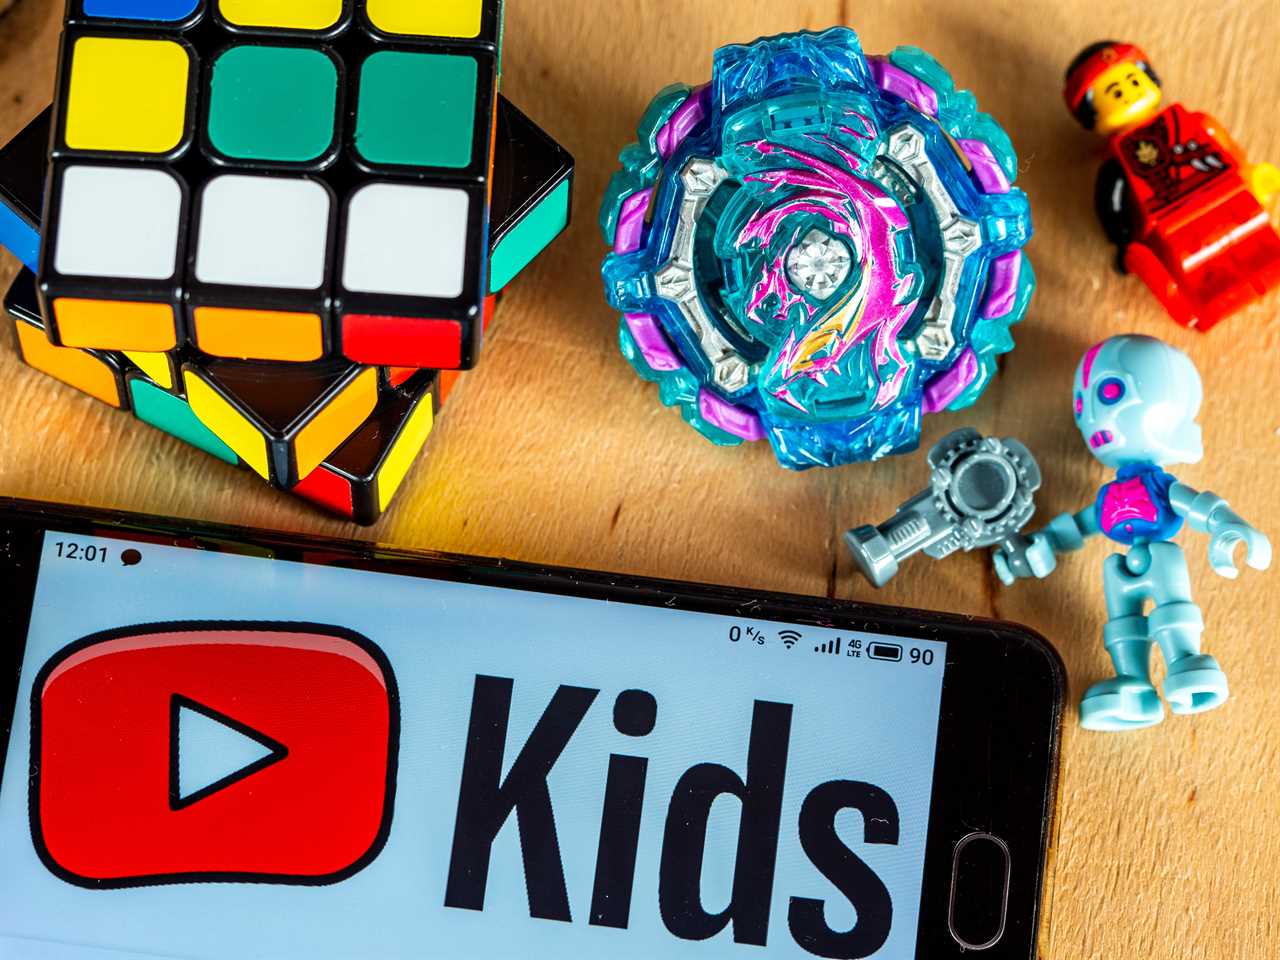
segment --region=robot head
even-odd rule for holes
[[[1134,45],[1108,41],[1094,44],[1082,51],[1068,69],[1065,96],[1069,108],[1084,127],[1106,135],[1135,126],[1151,118],[1159,108],[1163,99],[1161,83],[1143,51]]]
[[[1100,343],[1087,352],[1076,371],[1073,404],[1079,430],[1094,456],[1109,467],[1118,468],[1127,464],[1148,461],[1161,465],[1198,462],[1203,456],[1201,428],[1195,421],[1203,399],[1202,381],[1193,363],[1184,353],[1154,338],[1136,335],[1121,335]]]

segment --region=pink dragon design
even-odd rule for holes
[[[796,383],[808,379],[826,387],[828,375],[837,374],[849,351],[870,338],[875,369],[883,374],[873,406],[880,409],[897,399],[907,374],[907,359],[903,356],[898,336],[917,305],[912,274],[900,272],[895,237],[910,228],[909,219],[894,198],[875,183],[856,175],[863,162],[855,153],[825,138],[809,138],[844,160],[845,168],[796,149],[760,140],[748,145],[761,156],[783,156],[795,165],[752,173],[744,180],[765,185],[770,193],[786,193],[781,202],[761,208],[745,223],[736,240],[742,247],[754,242],[777,252],[765,266],[746,303],[747,319],[756,324],[791,323],[794,309],[801,308],[802,322],[791,326],[771,365],[768,390],[772,396],[802,411],[807,407],[794,393]],[[851,249],[857,274],[854,284],[829,304],[813,304],[788,284],[785,254],[817,218],[824,221],[831,234],[843,238]],[[846,126],[840,128],[845,134],[864,140],[874,138],[874,129],[866,119],[856,115],[866,132]]]

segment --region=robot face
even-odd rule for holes
[[[1090,349],[1081,362],[1075,376],[1074,412],[1081,434],[1095,457],[1113,469],[1129,463],[1152,462],[1161,465],[1198,462],[1203,456],[1201,429],[1195,421],[1203,398],[1202,380],[1187,355],[1154,338],[1135,335],[1116,336]]]
[[[1093,84],[1089,92],[1090,101],[1097,112],[1096,131],[1105,135],[1142,123],[1157,111],[1163,99],[1161,88],[1142,68],[1132,62],[1122,62],[1105,71]]]

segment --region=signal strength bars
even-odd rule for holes
[[[823,654],[840,655],[842,644],[842,638],[838,637],[835,639],[822,644],[814,648],[815,653]]]

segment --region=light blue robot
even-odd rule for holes
[[[1243,543],[1248,565],[1262,571],[1270,566],[1273,550],[1267,537],[1234,513],[1220,496],[1183,485],[1163,469],[1164,465],[1199,462],[1203,456],[1201,429],[1196,422],[1204,392],[1197,369],[1185,354],[1154,338],[1130,335],[1110,339],[1088,350],[1075,374],[1074,413],[1085,442],[1098,460],[1117,471],[1116,478],[1101,489],[1095,503],[1075,515],[1058,516],[1042,532],[1006,545],[994,554],[995,570],[1006,584],[1031,576],[1046,578],[1057,568],[1057,554],[1081,549],[1088,538],[1100,533],[1129,550],[1109,557],[1103,569],[1108,618],[1103,639],[1116,668],[1116,677],[1091,686],[1081,702],[1082,726],[1093,730],[1116,731],[1152,726],[1164,720],[1164,707],[1151,681],[1149,665],[1152,643],[1158,644],[1168,666],[1163,692],[1174,714],[1193,714],[1217,708],[1228,699],[1227,678],[1214,658],[1201,653],[1202,611],[1192,600],[1188,570],[1182,549],[1172,541],[1186,523],[1209,536],[1209,559],[1216,573],[1231,580],[1238,576],[1234,552]]]

